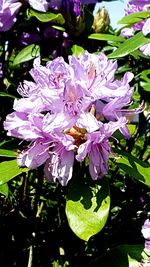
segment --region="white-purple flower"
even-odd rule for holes
[[[142,33],[143,31],[144,36],[148,36],[150,33],[150,18],[148,19],[147,19],[142,28]],[[142,51],[144,55],[145,53],[146,56],[150,56],[150,43],[146,44],[140,47],[140,51]]]
[[[123,28],[121,32],[121,35],[126,37],[129,38],[133,36],[136,31],[142,31],[144,36],[147,36],[150,32],[150,19],[144,19],[146,20],[142,20],[134,24],[129,28]],[[130,0],[128,3],[126,8],[125,9],[125,15],[127,15],[138,12],[144,11],[148,11],[150,7],[150,1],[148,0],[140,1],[142,0]],[[139,48],[142,53],[147,56],[150,56],[150,43],[144,45]]]
[[[50,153],[49,155],[49,159],[46,161],[44,169],[45,175],[47,178],[49,182],[56,182],[57,180],[62,184],[60,185],[66,186],[68,182],[72,177],[73,171],[74,155],[74,151],[72,150],[67,150],[65,146],[61,143],[58,143],[55,147]]]
[[[10,30],[12,26],[13,26],[17,19],[16,16],[22,4],[22,3],[16,0],[1,0],[0,11],[0,31],[3,32]]]
[[[66,1],[60,0],[26,0],[30,5],[32,8],[38,11],[42,12],[46,12],[50,9],[57,11],[61,11],[69,13],[71,12],[73,15],[77,16],[81,15],[81,5],[89,4],[98,2],[96,1],[98,0],[64,0]]]
[[[149,251],[150,251],[150,220],[148,219],[146,219],[143,225],[142,226],[142,227],[141,231],[143,236],[145,240],[145,249]]]
[[[111,147],[109,139],[116,130],[120,130],[127,139],[129,136],[127,125],[127,118],[128,112],[133,114],[139,112],[139,110],[127,110],[130,105],[133,92],[133,88],[129,84],[134,74],[127,72],[120,81],[115,79],[115,73],[117,69],[117,62],[109,59],[102,53],[98,55],[91,54],[86,51],[83,55],[75,56],[70,56],[67,64],[61,56],[52,61],[47,62],[45,66],[41,65],[40,58],[35,59],[33,67],[30,72],[33,81],[25,81],[19,85],[18,90],[22,98],[15,100],[13,107],[14,111],[5,118],[4,127],[7,131],[9,135],[29,142],[29,146],[18,155],[18,164],[33,169],[45,163],[44,172],[49,181],[58,181],[65,186],[72,177],[74,160],[83,161],[87,156],[89,159],[89,171],[93,180],[100,178],[107,174],[108,170],[108,159],[111,152]]]
[[[108,173],[108,158],[111,152],[111,147],[108,139],[116,130],[121,128],[122,127],[127,123],[127,121],[124,116],[124,118],[122,118],[116,122],[110,122],[105,124],[101,123],[99,125],[99,130],[91,132],[86,134],[86,141],[78,147],[76,159],[79,161],[83,161],[87,155],[89,158],[89,171],[91,176],[93,180],[98,180],[96,179],[101,178]],[[86,126],[85,124],[85,128],[86,130]]]

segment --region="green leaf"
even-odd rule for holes
[[[87,37],[90,39],[106,41],[119,42],[124,42],[125,40],[125,38],[120,36],[117,36],[109,34],[108,34],[95,33],[91,34]]]
[[[133,124],[128,124],[128,129],[130,133],[131,136],[135,134],[136,128],[137,126]]]
[[[122,19],[117,22],[117,24],[127,24],[131,25],[140,21],[146,18],[150,17],[150,12],[148,11],[143,11],[141,12],[134,13],[127,15],[129,16],[124,16]]]
[[[30,19],[32,17],[36,17],[39,21],[44,22],[56,21],[60,23],[61,25],[65,23],[65,21],[62,15],[63,14],[57,13],[57,14],[49,12],[45,13],[43,13],[36,11],[32,9],[28,9],[27,12],[27,18]]]
[[[72,53],[77,57],[81,54],[85,53],[84,52],[84,48],[80,46],[76,45],[73,45],[71,49]]]
[[[150,69],[146,70],[145,70],[140,73],[140,78],[145,81],[140,81],[140,85],[144,90],[149,92],[150,90],[150,77],[149,79],[150,75]]]
[[[150,75],[150,69],[146,70],[145,70],[140,73],[140,77],[149,83],[150,83],[150,77],[149,79]]]
[[[65,31],[65,28],[61,26],[55,25],[53,25],[52,28],[56,29],[63,32]]]
[[[150,83],[144,82],[143,83],[141,80],[140,85],[144,90],[145,91],[150,92]]]
[[[7,183],[0,185],[0,193],[6,196],[7,197],[8,197],[9,189]]]
[[[5,161],[1,163],[0,164],[0,185],[7,183],[7,182],[16,176],[24,172],[27,172],[28,170],[28,168],[22,168],[18,166],[16,159],[14,160],[9,161]]]
[[[123,57],[129,54],[140,47],[145,44],[150,43],[150,38],[148,38],[144,37],[143,33],[142,32],[138,32],[137,34],[130,38],[126,40],[125,41],[125,42],[120,45],[119,48],[118,48],[112,53],[107,57],[109,58],[116,58]]]
[[[142,259],[142,253],[144,248],[143,245],[121,245],[109,251],[104,255],[92,261],[90,265],[92,267],[100,267],[98,266],[105,267],[112,267],[112,262],[114,267],[139,267],[140,263]]]
[[[73,232],[80,238],[86,241],[88,241],[90,237],[98,233],[103,228],[106,223],[109,211],[110,205],[110,199],[108,182],[106,178],[103,179],[99,182],[92,181],[92,179],[86,180],[80,176],[79,178],[71,183],[69,190],[68,199],[66,205],[66,213],[69,225]]]
[[[5,157],[11,157],[16,158],[16,152],[11,150],[4,149],[0,149],[0,156]]]
[[[122,151],[118,149],[114,149],[113,148],[114,152],[118,153],[120,158],[117,159],[116,162],[119,167],[132,177],[143,183],[148,186],[150,186],[150,165],[144,162],[130,154],[126,152]]]
[[[16,97],[10,94],[4,92],[0,92],[0,97],[9,97],[15,99]]]
[[[14,59],[13,64],[14,65],[15,65],[31,60],[39,56],[40,54],[40,46],[38,45],[32,44],[22,49],[17,55]]]

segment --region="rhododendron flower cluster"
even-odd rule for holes
[[[133,74],[128,72],[120,79],[115,79],[115,74],[117,70],[117,62],[109,59],[102,53],[97,55],[86,52],[76,57],[73,55],[68,58],[69,63],[65,62],[62,56],[48,62],[45,67],[40,64],[40,58],[35,59],[33,68],[29,71],[34,81],[25,81],[17,87],[22,99],[15,99],[13,107],[15,111],[5,117],[4,128],[8,131],[8,135],[16,137],[22,140],[29,141],[29,146],[18,155],[18,164],[33,169],[45,163],[44,172],[49,181],[55,181],[58,179],[62,185],[66,185],[72,176],[74,161],[82,162],[85,158],[89,158],[89,171],[93,180],[100,178],[107,174],[108,170],[108,158],[111,152],[111,147],[109,139],[117,129],[127,138],[130,137],[127,126],[127,116],[135,113],[140,112],[140,106],[137,111],[126,108],[131,104],[131,99],[133,92],[133,88],[129,84],[133,78]]]
[[[144,36],[148,35],[150,32],[150,18],[143,20],[134,24],[133,26],[129,28],[125,28],[121,31],[121,35],[128,37],[132,37],[134,35],[135,31],[142,31]],[[136,0],[130,0],[127,5],[126,9],[125,10],[125,15],[127,15],[138,12],[144,11],[148,11],[150,7],[150,0],[142,0],[144,1]],[[146,56],[150,56],[150,44],[146,44],[142,46],[141,45],[140,49]]]
[[[72,0],[68,0],[64,1],[60,0],[19,0],[21,1],[13,0],[0,0],[0,32],[4,32],[10,30],[16,21],[17,20],[16,16],[19,11],[21,6],[25,6],[26,9],[26,4],[29,4],[30,7],[40,12],[56,11],[61,12],[63,13],[68,12],[74,15],[75,16],[80,16],[82,12],[81,10],[81,6],[87,4],[95,3],[98,1],[94,0],[82,0],[84,1],[78,0],[74,1]]]

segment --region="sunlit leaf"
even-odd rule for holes
[[[132,124],[128,124],[128,129],[130,133],[131,137],[134,133],[135,134],[136,129],[136,125]]]
[[[146,18],[149,18],[150,16],[150,12],[148,11],[141,11],[143,12],[139,12],[133,13],[123,17],[122,19],[117,22],[117,24],[127,24],[131,25],[140,21]]]
[[[129,54],[140,47],[145,44],[150,43],[150,38],[148,38],[144,37],[143,33],[141,32],[139,32],[132,37],[124,41],[124,43],[120,44],[120,45],[113,53],[109,54],[108,58],[116,58],[123,57]]]
[[[15,65],[31,60],[39,56],[40,54],[40,46],[35,44],[32,44],[24,48],[18,53],[13,62],[13,65]]]
[[[65,21],[62,15],[63,14],[57,13],[57,14],[49,12],[44,13],[36,11],[32,9],[28,9],[30,10],[27,10],[27,18],[30,19],[32,17],[36,17],[39,21],[44,22],[56,21],[60,23],[61,25],[65,23]]]
[[[68,199],[66,205],[66,213],[69,225],[73,232],[80,238],[86,241],[88,241],[90,237],[98,233],[103,228],[106,223],[109,211],[110,205],[110,199],[108,182],[106,178],[105,178],[99,182],[97,182],[90,180],[85,180],[81,178],[72,182],[69,189]]]
[[[105,41],[120,42],[124,42],[125,40],[125,38],[121,36],[117,36],[109,34],[94,33],[92,35],[91,33],[88,37],[89,39],[100,40]]]
[[[52,28],[56,29],[63,32],[65,31],[65,28],[57,25],[53,25]]]
[[[149,92],[150,90],[150,77],[149,79],[150,75],[150,69],[146,70],[145,70],[140,73],[140,79],[141,77],[140,85],[144,90]]]
[[[0,185],[7,183],[8,181],[20,174],[24,172],[27,172],[28,170],[28,168],[22,168],[18,166],[16,159],[15,160],[5,161],[0,163]]]
[[[0,193],[6,196],[7,198],[8,196],[9,189],[7,183],[0,185]]]
[[[146,70],[145,70],[140,73],[140,77],[144,80],[150,83],[150,69]]]
[[[146,91],[150,92],[150,83],[144,82],[142,82],[141,80],[140,85],[144,90],[145,91]]]
[[[16,157],[16,152],[11,150],[4,149],[0,149],[0,156],[5,157],[14,157],[12,158]]]
[[[71,49],[72,52],[76,57],[79,56],[79,55],[84,53],[84,48],[82,48],[82,47],[77,45],[73,45]]]

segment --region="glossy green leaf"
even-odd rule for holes
[[[7,197],[8,197],[9,189],[7,183],[0,185],[0,193],[6,196]]]
[[[4,149],[0,149],[0,156],[5,157],[11,157],[15,158],[16,156],[16,152],[11,150]]]
[[[149,79],[150,75],[150,69],[146,70],[145,70],[140,73],[140,78],[141,78],[146,81],[150,83],[150,77]]]
[[[118,149],[113,149],[114,151],[115,152],[119,154],[119,158],[116,161],[117,165],[128,174],[132,177],[143,183],[148,186],[150,186],[150,165],[144,162],[130,154],[126,152],[124,152]]]
[[[68,199],[66,205],[66,213],[69,225],[73,232],[80,238],[86,241],[88,241],[90,237],[98,233],[103,228],[106,223],[109,211],[110,205],[110,199],[108,182],[106,178],[105,178],[99,182],[92,181],[92,179],[88,180],[84,180],[81,176],[80,179],[73,181],[70,186],[69,190]]]
[[[13,65],[17,65],[24,62],[31,60],[39,56],[40,54],[40,46],[38,45],[32,44],[24,48],[18,53],[13,62]]]
[[[150,75],[150,69],[146,70],[145,70],[140,73],[140,79],[141,77],[140,85],[144,90],[149,92],[150,90],[150,77],[149,79]]]
[[[105,41],[120,42],[124,42],[125,40],[125,38],[121,36],[117,36],[109,34],[94,33],[92,35],[91,33],[88,37],[89,39],[100,40]]]
[[[144,90],[145,91],[146,91],[150,92],[150,83],[144,82],[142,82],[141,80],[140,85]]]
[[[139,265],[142,260],[143,245],[122,245],[108,251],[105,255],[98,258],[92,261],[90,265],[92,267],[100,267],[98,266],[105,267],[113,267],[111,266],[118,267],[139,267]]]
[[[73,45],[71,49],[72,53],[77,57],[81,54],[85,53],[84,52],[84,48],[80,46],[76,45]]]
[[[27,10],[27,18],[30,19],[32,17],[36,17],[39,21],[44,22],[56,21],[60,23],[61,25],[65,23],[65,21],[62,15],[63,14],[57,13],[57,14],[49,12],[44,13],[36,11],[32,9],[28,9],[30,10]]]
[[[141,11],[143,12],[138,12],[127,15],[129,16],[124,16],[122,19],[117,22],[117,24],[127,24],[131,25],[140,21],[146,18],[150,17],[150,12],[148,11]]]
[[[145,44],[150,43],[150,38],[148,38],[144,37],[143,33],[142,32],[138,32],[137,34],[130,38],[126,40],[125,41],[125,42],[120,45],[119,48],[118,48],[112,53],[107,57],[111,58],[116,58],[123,57],[129,54],[140,47]]]
[[[18,166],[16,159],[15,160],[5,161],[0,163],[0,185],[7,183],[7,182],[16,176],[24,172],[27,172],[28,170],[28,168],[22,168]]]

